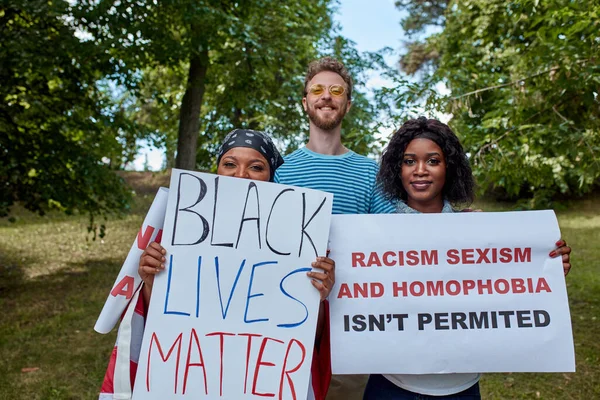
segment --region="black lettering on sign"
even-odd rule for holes
[[[211,242],[211,246],[233,247],[233,243],[214,243],[214,234],[216,229],[215,224],[215,219],[217,212],[218,197],[219,177],[215,177],[215,186],[213,214],[212,223]]]
[[[313,241],[309,234],[306,231],[306,229],[311,222],[320,211],[325,203],[327,198],[324,198],[320,205],[319,205],[317,209],[305,224],[306,218],[306,199],[305,193],[302,193],[303,206],[302,215],[302,223],[301,238],[298,255],[300,257],[301,255],[303,243],[304,236],[306,235],[312,246],[315,253],[315,257],[318,257],[318,253]]]
[[[261,248],[260,229],[260,203],[258,189],[254,182],[250,182],[248,186],[242,217],[239,228],[238,236],[235,248],[238,248],[243,227],[245,222],[250,221],[256,221],[257,229],[258,241],[259,249]],[[252,217],[246,217],[249,195],[250,197],[250,191],[254,189],[256,197],[256,216]]]
[[[353,316],[348,315],[344,315],[344,331],[348,332],[351,331],[360,332],[367,331],[371,332],[378,331],[393,330],[404,331],[404,320],[408,318],[408,314],[372,314],[364,315],[358,314]]]
[[[285,189],[279,193],[275,198],[272,204],[268,219],[267,220],[266,231],[265,235],[266,243],[270,250],[276,254],[281,255],[289,255],[292,253],[288,252],[285,252],[279,251],[273,248],[269,242],[269,229],[271,218],[275,205],[280,197],[285,193],[288,192],[292,192],[295,190],[293,189]]]
[[[205,217],[191,209],[201,202],[204,198],[207,192],[207,185],[203,180],[189,173],[181,173],[179,178],[176,207],[173,228],[173,234],[171,244],[172,246],[176,246],[180,245],[185,246],[198,244],[204,241],[208,235],[210,229],[209,224]],[[175,243],[175,239],[177,231],[177,226],[178,216],[180,212],[187,212],[192,213],[198,216],[202,223],[202,232],[199,239],[191,243]],[[194,203],[186,207],[180,208],[182,181],[184,176],[188,176],[197,179],[200,185],[200,188],[197,199]]]

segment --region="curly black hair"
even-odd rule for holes
[[[382,155],[380,168],[377,179],[383,193],[390,200],[407,200],[407,193],[402,184],[401,177],[401,169],[405,150],[412,140],[418,138],[424,138],[434,141],[443,151],[447,166],[445,183],[443,191],[443,197],[453,205],[468,205],[473,202],[475,185],[472,172],[468,159],[458,138],[452,130],[446,125],[437,120],[420,117],[406,122],[393,135]]]

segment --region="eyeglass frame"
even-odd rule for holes
[[[336,97],[342,97],[346,92],[347,94],[347,90],[345,86],[341,84],[334,84],[327,86],[323,84],[317,83],[316,84],[312,84],[306,91],[305,89],[305,98],[308,94],[312,94],[316,96],[321,96],[327,91],[331,96]],[[312,87],[322,87],[323,89],[323,93],[317,95],[317,94],[311,92]],[[342,91],[341,93],[337,95],[332,93],[330,89],[333,87],[341,87]]]

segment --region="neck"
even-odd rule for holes
[[[341,142],[341,124],[331,130],[327,131],[320,129],[311,122],[310,121],[309,136],[309,140],[306,146],[308,149],[316,153],[326,155],[340,155],[348,152],[348,150]]]
[[[431,201],[426,203],[420,202],[416,202],[409,198],[406,203],[410,207],[419,212],[424,213],[441,213],[443,209],[444,203],[442,199],[435,199]]]

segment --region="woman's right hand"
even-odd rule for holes
[[[164,264],[166,251],[158,242],[151,242],[142,254],[140,258],[138,272],[145,285],[151,290],[155,275],[164,270],[165,266]]]

